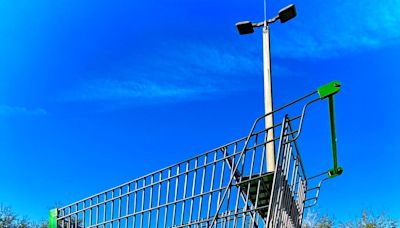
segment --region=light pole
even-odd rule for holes
[[[257,23],[253,23],[250,21],[245,21],[236,23],[236,26],[240,35],[249,34],[254,32],[254,27],[263,27],[263,58],[264,80],[264,98],[265,114],[271,113],[265,117],[265,127],[267,130],[267,143],[266,147],[267,159],[267,171],[270,172],[274,171],[275,167],[275,156],[273,122],[273,117],[272,113],[273,109],[272,86],[271,69],[271,60],[270,43],[269,24],[273,23],[279,19],[283,24],[296,16],[296,12],[295,5],[291,4],[284,8],[279,11],[278,15],[271,19],[261,22]]]

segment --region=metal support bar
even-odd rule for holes
[[[328,97],[329,109],[330,119],[331,139],[332,150],[333,160],[333,169],[329,170],[329,176],[332,178],[342,174],[343,170],[341,167],[338,167],[337,154],[337,143],[335,123],[334,103],[334,99],[332,94]]]
[[[333,157],[333,161],[334,169],[336,172],[338,168],[337,159],[337,141],[335,124],[334,107],[334,100],[333,96],[329,96],[328,100],[329,102],[330,123],[331,135],[332,149]]]

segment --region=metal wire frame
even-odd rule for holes
[[[266,136],[265,131],[254,133],[247,148],[243,148],[247,138],[243,138],[199,156],[193,158],[125,184],[58,209],[58,224],[62,227],[172,227],[189,226],[196,223],[198,228],[210,223],[209,219],[215,214],[216,207],[222,202],[221,197],[230,177],[235,175],[231,167],[240,165],[241,169],[236,172],[237,177],[258,175],[262,175],[266,171],[265,163],[264,140]],[[249,199],[242,194],[239,186],[236,184],[229,189],[229,200],[223,201],[225,212],[221,217],[220,224],[233,223],[248,223],[249,218],[255,221],[259,219]],[[238,159],[242,151],[246,151],[244,157],[239,164]],[[233,212],[235,217],[231,219]]]
[[[283,223],[289,227],[299,227],[301,224],[307,189],[307,181],[296,142],[300,134],[303,121],[308,106],[319,99],[312,100],[305,104],[300,115],[290,118],[286,115],[282,122],[273,126],[274,131],[281,131],[281,135],[267,142],[267,132],[271,129],[264,129],[262,122],[266,116],[282,110],[291,105],[312,96],[313,92],[257,119],[254,124],[248,136],[237,140],[205,153],[134,180],[57,209],[57,221],[58,227],[126,227],[275,227],[280,227]],[[265,148],[267,143],[279,143],[278,153],[275,173],[266,173],[266,153]],[[293,129],[291,123],[298,121],[297,129]]]
[[[304,210],[304,204],[306,196],[307,182],[297,144],[294,139],[293,141],[294,135],[290,120],[287,115],[282,122],[283,126],[281,133],[274,177],[273,190],[271,197],[270,209],[268,213],[267,221],[269,222],[269,227],[300,227],[302,222],[302,218]]]

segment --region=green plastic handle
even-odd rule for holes
[[[343,170],[343,168],[342,167],[338,167],[337,150],[337,146],[336,127],[335,121],[334,104],[334,99],[333,95],[332,95],[328,97],[329,108],[330,118],[331,140],[332,149],[333,161],[333,168],[328,171],[330,177],[332,178],[342,174]]]
[[[58,210],[56,209],[52,209],[51,211],[50,209],[49,218],[49,228],[57,228],[57,216]]]
[[[332,150],[333,162],[333,168],[329,170],[328,171],[329,176],[332,178],[341,175],[343,171],[343,168],[338,166],[337,151],[337,147],[336,126],[335,122],[334,101],[334,95],[339,92],[341,87],[341,83],[338,81],[333,81],[320,87],[317,90],[321,100],[322,99],[328,98],[329,110],[330,119],[331,139]]]

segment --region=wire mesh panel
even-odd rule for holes
[[[250,196],[252,181],[258,179],[260,183],[266,182],[271,183],[273,178],[265,179],[270,174],[266,174],[265,141],[266,136],[265,131],[260,131],[247,138],[243,138],[196,157],[166,168],[130,182],[58,209],[58,225],[62,227],[181,227],[185,226],[202,227],[210,225],[215,214],[220,214],[214,223],[218,226],[228,227],[232,225],[241,226],[262,223],[262,217],[256,213],[257,208],[268,207],[267,200],[254,205]]]
[[[266,220],[270,203],[274,173],[266,171],[266,143],[274,143],[280,137],[267,142],[266,128],[255,133],[254,126],[249,136],[220,147],[216,149],[122,185],[58,209],[58,226],[63,227],[208,227],[267,227]],[[278,130],[283,124],[279,124],[273,127]],[[259,121],[255,126],[264,125]]]

